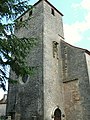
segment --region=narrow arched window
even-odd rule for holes
[[[54,113],[54,120],[61,120],[61,110],[58,108],[57,108]]]
[[[28,75],[24,75],[22,78],[22,82],[25,83],[26,83],[28,79]]]
[[[53,57],[58,59],[58,45],[58,44],[60,44],[55,41],[53,41]]]

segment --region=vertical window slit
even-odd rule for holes
[[[51,14],[55,16],[54,8],[53,10],[51,7]]]
[[[29,15],[30,17],[32,14],[32,10],[30,10]]]
[[[20,22],[22,22],[22,16],[20,19]]]
[[[53,57],[58,59],[58,43],[55,41],[53,41]]]

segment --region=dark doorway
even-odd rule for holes
[[[58,108],[57,108],[54,113],[54,120],[61,120],[61,110]]]

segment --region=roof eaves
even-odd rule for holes
[[[70,46],[84,51],[85,52],[89,55],[90,55],[90,51],[86,49],[74,46],[62,40],[61,41]]]

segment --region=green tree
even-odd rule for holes
[[[28,53],[33,46],[34,44],[34,38],[17,38],[14,34],[14,27],[16,22],[15,19],[28,9],[32,8],[30,7],[32,6],[28,5],[28,2],[24,0],[0,0],[0,87],[4,89],[2,90],[6,90],[5,86],[6,80],[8,80],[12,81],[7,75],[7,68],[8,66],[15,72],[17,76],[24,76],[26,74],[30,74],[31,72],[31,68],[29,68],[27,64],[25,59]]]

